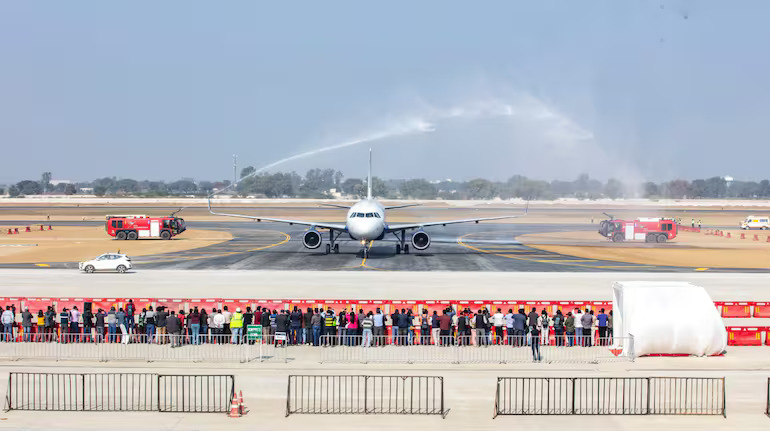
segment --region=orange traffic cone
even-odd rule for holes
[[[758,235],[756,234],[755,233],[753,240],[755,241],[759,241]]]
[[[12,235],[13,233],[11,228],[8,228],[8,232],[7,233],[8,235]]]
[[[767,242],[770,242],[770,236],[767,237]]]
[[[48,228],[49,231],[52,230],[52,227],[49,223]]]
[[[740,239],[745,239],[745,233],[741,233]]]
[[[729,238],[731,238],[731,234],[732,233],[728,232],[726,237]]]
[[[229,412],[228,416],[232,418],[236,418],[241,417],[240,408],[238,400],[235,394],[234,393],[233,398],[231,404],[230,412]]]
[[[248,411],[248,410],[244,403],[242,395],[242,391],[239,391],[239,412],[241,415],[245,415]]]
[[[40,227],[40,231],[44,231],[44,227],[41,223]]]
[[[25,232],[31,232],[31,228],[30,226],[26,226]]]
[[[14,228],[14,234],[19,234],[19,230],[18,228]]]

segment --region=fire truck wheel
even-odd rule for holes
[[[663,243],[667,241],[667,236],[664,234],[659,234],[657,237],[657,242],[659,243]]]
[[[171,235],[169,231],[163,231],[162,233],[161,231],[160,237],[165,240],[169,240],[171,237]]]
[[[125,231],[121,231],[116,234],[116,238],[119,240],[125,240],[126,238],[126,233]]]
[[[647,234],[645,238],[645,242],[647,243],[651,243],[656,242],[656,238],[655,235],[651,234]]]
[[[129,240],[136,240],[138,237],[137,233],[134,231],[130,231],[129,233],[128,231],[127,238]]]
[[[613,242],[623,242],[624,240],[625,239],[623,234],[621,233],[616,233],[615,235],[614,233],[613,239],[612,237]]]

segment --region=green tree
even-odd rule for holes
[[[480,179],[474,179],[470,181],[466,184],[466,190],[468,194],[471,199],[487,199],[485,200],[493,199],[497,194],[497,189],[493,183],[487,180],[478,178]]]
[[[407,180],[400,186],[399,191],[403,198],[418,199],[434,199],[437,195],[438,191],[436,186],[424,179],[414,179],[412,180]]]
[[[42,189],[42,193],[45,195],[50,187],[50,181],[52,177],[52,176],[51,172],[43,172],[41,175],[40,188]]]
[[[66,195],[73,195],[77,193],[77,191],[76,187],[72,184],[66,184],[63,192]]]
[[[104,186],[99,185],[94,187],[93,186],[93,191],[96,196],[101,197],[105,195],[107,190],[108,189]]]
[[[241,170],[241,173],[240,178],[243,178],[251,174],[257,170],[252,166],[247,166]]]
[[[624,196],[624,191],[625,187],[622,182],[614,178],[610,178],[604,187],[604,194],[610,198],[614,200],[620,198]]]

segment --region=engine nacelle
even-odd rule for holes
[[[304,233],[303,238],[303,244],[306,248],[311,249],[315,249],[321,246],[322,242],[322,236],[318,231],[314,230],[309,230]]]
[[[427,249],[430,245],[431,241],[430,236],[426,232],[422,231],[418,231],[413,234],[411,238],[412,247],[417,250],[423,250]]]

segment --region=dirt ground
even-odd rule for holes
[[[596,232],[566,232],[522,235],[516,239],[529,246],[548,251],[585,258],[653,265],[663,265],[702,268],[746,268],[757,269],[770,267],[770,243],[768,239],[770,233],[757,231],[743,232],[739,230],[724,231],[724,236],[730,231],[730,237],[707,234],[705,230],[700,233],[682,232],[668,244],[656,245],[632,242],[616,244],[604,239]],[[740,239],[741,233],[745,233],[745,239]],[[759,240],[754,240],[755,234]]]
[[[25,232],[21,228],[19,234],[7,235],[9,226],[0,226],[0,263],[68,262],[86,260],[107,252],[120,251],[130,256],[138,256],[180,251],[203,247],[223,242],[232,238],[231,234],[223,231],[201,230],[189,230],[170,240],[146,239],[131,241],[116,241],[104,232],[104,227],[81,227],[55,226],[53,231],[39,231],[39,226],[34,226],[32,232]]]

